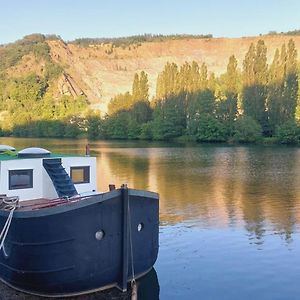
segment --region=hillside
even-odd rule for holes
[[[55,76],[51,77],[49,86],[54,97],[58,99],[63,95],[70,95],[74,97],[85,95],[92,107],[99,108],[102,112],[106,112],[109,100],[116,94],[125,92],[131,89],[134,73],[144,70],[148,74],[150,91],[150,95],[155,95],[155,88],[157,76],[167,62],[174,62],[180,65],[187,61],[206,62],[209,72],[222,73],[226,70],[229,56],[235,54],[240,68],[247,50],[251,43],[255,43],[260,39],[264,40],[268,50],[268,57],[269,61],[273,56],[276,48],[279,48],[291,38],[295,41],[296,48],[300,51],[300,36],[278,35],[268,35],[257,37],[233,38],[205,38],[165,39],[161,41],[149,41],[118,46],[111,43],[100,43],[83,45],[72,42],[67,43],[57,38],[48,38],[40,42],[38,51],[30,44],[23,53],[19,51],[19,57],[9,60],[9,64],[4,65],[0,63],[0,74],[8,78],[18,78],[30,74],[44,75],[51,65],[62,70]],[[6,47],[0,47],[0,59],[7,58]],[[20,49],[25,48],[21,44]],[[44,51],[40,54],[40,48]]]

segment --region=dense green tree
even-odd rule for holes
[[[262,129],[258,122],[256,121],[252,118],[248,116],[241,116],[236,120],[235,124],[235,128],[234,139],[239,142],[248,143],[258,142],[262,135]]]
[[[226,128],[228,135],[232,137],[234,130],[234,123],[237,116],[238,110],[237,106],[238,100],[238,86],[239,78],[238,80],[239,75],[237,67],[237,60],[233,54],[229,59],[227,67],[227,71],[224,76],[225,86],[225,95],[224,99],[220,99],[217,103],[217,118],[223,122]]]
[[[125,93],[116,95],[114,98],[112,98],[108,105],[108,114],[111,115],[112,115],[120,111],[129,109],[132,105],[132,103],[133,103],[131,94],[128,92]]]
[[[141,100],[147,101],[149,97],[149,90],[148,79],[147,75],[143,70],[140,74],[140,75],[136,73],[134,76],[134,79],[132,87],[132,103],[134,103],[138,101],[143,101]]]
[[[164,100],[160,100],[157,104],[154,110],[153,131],[152,129],[154,139],[162,140],[163,139],[168,139],[176,137],[183,135],[186,127],[186,111],[185,106],[182,100],[184,98],[183,93],[179,95],[174,95],[169,97]]]
[[[128,112],[126,111],[121,111],[108,118],[106,122],[107,134],[108,138],[117,139],[127,139],[128,137],[128,125],[130,120],[130,116]]]
[[[196,128],[196,132],[195,136],[197,141],[202,142],[223,142],[227,140],[226,128],[225,127],[223,123],[222,123],[212,116],[205,114],[200,117],[197,124]]]
[[[200,90],[204,90],[208,88],[208,71],[207,67],[205,63],[202,63],[200,69]]]
[[[297,52],[294,41],[290,40],[288,44],[286,60],[286,67],[285,82],[283,94],[284,101],[282,104],[282,111],[283,123],[289,121],[294,120],[295,116],[296,109],[298,96],[298,85],[297,62]]]
[[[281,49],[281,53],[277,50],[276,50],[273,61],[270,67],[269,71],[268,94],[268,100],[267,104],[269,120],[269,123],[271,134],[274,134],[276,127],[295,119],[298,95],[298,86],[297,63],[297,54],[294,43],[291,39],[287,49],[284,43]]]
[[[268,114],[270,134],[272,135],[275,131],[276,126],[281,123],[281,108],[283,99],[284,77],[283,70],[280,59],[280,54],[278,49],[276,49],[272,64],[271,65],[269,71],[268,97],[267,102]]]
[[[294,120],[290,120],[280,126],[277,127],[276,132],[276,136],[281,144],[295,144],[300,143],[300,124],[295,122]]]
[[[214,94],[211,90],[207,89],[191,94],[187,95],[187,132],[191,135],[195,135],[196,133],[199,121],[202,115],[208,115],[212,116],[214,115],[215,107],[215,101]]]
[[[147,122],[151,120],[152,118],[152,110],[150,106],[150,102],[148,101],[137,101],[133,106],[130,111],[132,119],[136,121],[138,125],[139,124],[142,124]]]
[[[149,140],[153,139],[153,127],[154,129],[153,121],[148,121],[150,122],[144,123],[141,125],[141,133],[139,137],[142,139]]]
[[[256,48],[252,43],[245,57],[243,64],[243,106],[244,114],[251,117],[255,120],[262,126],[263,130],[267,130],[267,117],[266,110],[267,88],[267,72],[268,70],[266,52],[267,54],[267,49],[262,39],[257,42]]]
[[[108,111],[109,115],[111,115],[117,113],[117,112],[126,110],[130,109],[138,102],[142,102],[149,103],[149,87],[147,74],[143,71],[139,74],[135,73],[134,78],[132,86],[132,95],[128,92],[127,92],[123,94],[119,94],[112,98],[108,106]]]
[[[134,119],[130,118],[128,122],[128,133],[127,138],[130,139],[138,139],[140,137],[141,133],[141,125]]]
[[[156,89],[156,98],[158,99],[162,99],[170,95],[179,93],[180,89],[179,84],[180,80],[178,79],[179,75],[178,66],[174,63],[167,63],[165,66],[163,71],[158,75]]]

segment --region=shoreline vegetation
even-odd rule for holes
[[[268,65],[267,58],[267,48],[262,38],[255,44],[251,44],[243,60],[242,69],[238,68],[237,60],[234,55],[230,56],[226,72],[218,76],[209,71],[205,63],[186,62],[180,66],[169,61],[157,78],[156,95],[150,100],[148,76],[144,70],[134,75],[131,91],[117,95],[109,102],[107,115],[103,116],[98,112],[90,110],[87,98],[83,95],[76,97],[68,96],[54,97],[53,90],[54,81],[63,73],[63,67],[52,60],[49,47],[46,42],[49,37],[35,34],[0,49],[0,115],[1,121],[0,136],[29,137],[64,137],[69,138],[86,137],[92,140],[100,139],[177,141],[196,142],[248,143],[271,144],[275,143],[290,144],[300,144],[299,72],[296,47],[292,39],[280,49],[276,49],[273,59]],[[33,74],[11,78],[6,75],[7,68],[13,67],[25,56],[30,54],[43,60],[44,64],[43,72],[39,75]],[[163,37],[150,37],[156,40]]]

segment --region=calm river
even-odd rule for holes
[[[108,191],[108,184],[113,183],[119,186],[126,182],[130,187],[155,191],[160,194],[160,246],[159,255],[154,271],[145,278],[141,284],[140,299],[257,299],[289,299],[300,299],[300,147],[266,146],[183,145],[141,142],[116,142],[98,141],[90,143],[92,155],[98,156],[97,170],[98,186],[101,191]],[[84,153],[86,140],[27,139],[1,138],[0,143],[8,144],[20,148],[32,146],[40,146],[56,152],[73,153]]]

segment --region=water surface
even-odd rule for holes
[[[139,299],[149,299],[150,291],[160,289],[160,299],[299,299],[300,289],[300,147],[268,146],[183,145],[163,143],[133,142],[112,142],[101,141],[90,143],[92,154],[98,157],[97,164],[98,188],[102,191],[108,190],[108,184],[113,183],[119,186],[126,182],[130,187],[160,192],[160,247],[159,256],[155,266],[158,280],[149,280],[146,290]],[[57,152],[74,153],[84,153],[86,140],[23,139],[1,138],[0,143],[5,143],[20,148],[31,146],[41,146]],[[156,297],[158,293],[154,293],[151,298]]]

